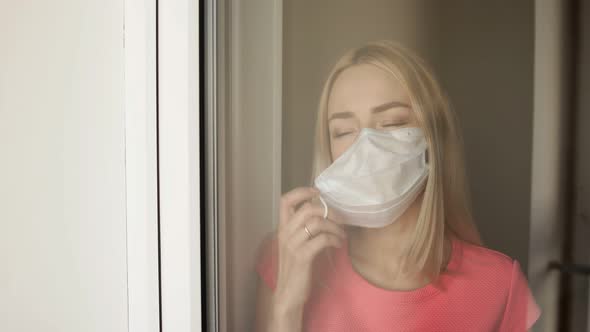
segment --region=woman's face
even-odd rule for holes
[[[328,123],[332,160],[337,159],[346,149],[352,145],[361,129],[366,128],[389,130],[405,127],[412,127],[417,126],[415,117],[410,105],[410,100],[409,96],[401,84],[390,74],[375,66],[367,64],[362,64],[345,69],[336,79],[332,87],[328,103]]]

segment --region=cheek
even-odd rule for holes
[[[340,153],[338,149],[337,143],[334,143],[333,140],[330,144],[330,150],[331,160],[333,161],[339,157]]]
[[[343,154],[346,150],[352,143],[345,139],[341,139],[340,141],[332,141],[331,144],[331,151],[332,161],[336,160],[339,156]]]

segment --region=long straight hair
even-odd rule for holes
[[[325,82],[319,103],[317,115],[311,185],[316,177],[333,162],[331,154],[328,124],[328,101],[333,84],[341,72],[350,67],[362,64],[374,65],[388,73],[402,84],[409,94],[412,108],[419,126],[423,129],[428,146],[429,173],[418,218],[412,237],[400,264],[401,270],[405,274],[411,275],[422,274],[434,281],[438,280],[444,259],[443,250],[445,233],[450,232],[460,239],[473,244],[482,245],[481,239],[472,217],[463,154],[463,141],[456,116],[451,109],[449,101],[436,79],[432,69],[415,53],[397,42],[386,40],[377,40],[348,51],[336,62]]]

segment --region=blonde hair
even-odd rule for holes
[[[466,179],[463,152],[463,143],[457,119],[451,108],[447,97],[442,90],[429,66],[417,55],[399,43],[388,40],[378,40],[350,50],[339,59],[330,72],[323,88],[318,109],[315,134],[315,149],[313,159],[311,183],[325,169],[332,163],[328,125],[328,101],[333,83],[342,71],[352,66],[363,64],[368,64],[376,66],[390,74],[402,84],[409,94],[412,107],[419,125],[424,131],[428,145],[429,173],[418,218],[413,235],[401,265],[401,270],[408,274],[422,273],[433,281],[438,279],[444,259],[443,254],[444,236],[448,230],[457,237],[472,244],[483,245],[472,217]]]

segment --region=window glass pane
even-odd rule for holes
[[[562,222],[582,208],[569,201],[585,197],[572,190],[583,179],[569,175],[580,164],[579,137],[569,137],[567,127],[575,122],[575,75],[580,61],[572,51],[579,42],[571,36],[570,7],[558,4],[536,9],[534,1],[509,2],[358,1],[256,1],[246,4],[230,2],[219,4],[218,95],[220,284],[220,318],[229,331],[245,325],[262,331],[268,323],[272,330],[317,331],[380,331],[396,327],[402,330],[525,330],[534,326],[586,326],[587,305],[570,305],[566,315],[558,306],[560,271],[549,269],[549,263],[568,256],[587,264],[584,246],[573,230],[588,234],[586,228]],[[581,298],[568,297],[572,304],[587,301],[588,286],[573,282],[583,290]]]

